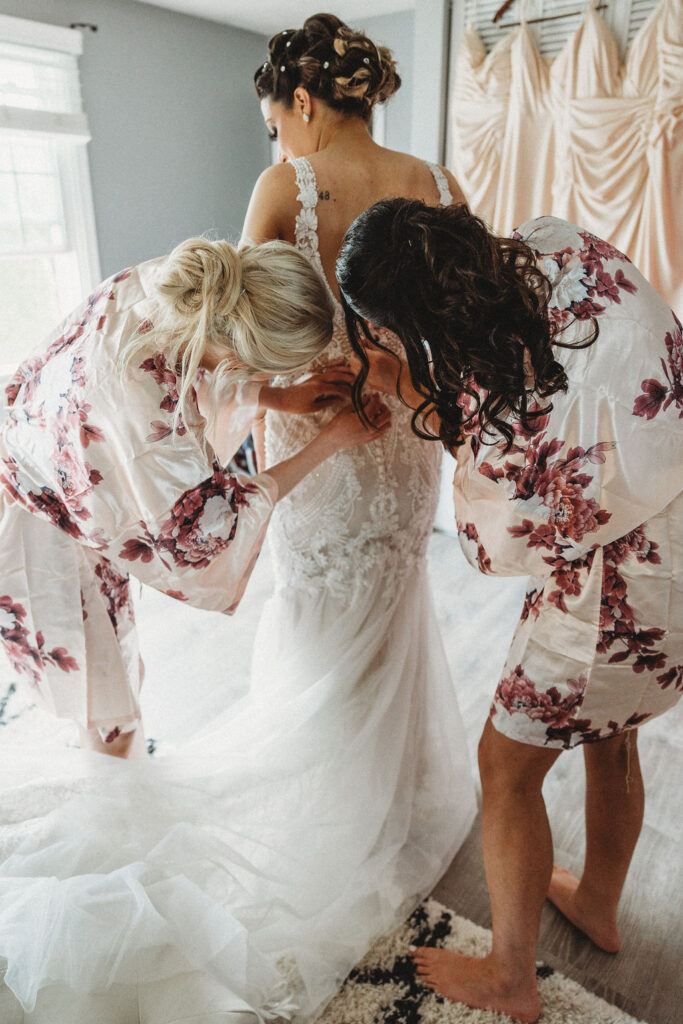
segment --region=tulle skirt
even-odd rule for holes
[[[398,593],[387,594],[380,580],[360,590],[351,603],[284,587],[267,602],[256,639],[251,691],[236,707],[186,744],[146,762],[130,763],[69,749],[46,773],[37,750],[5,750],[0,760],[0,958],[7,958],[6,991],[0,990],[0,1017],[4,1023],[53,1024],[168,1024],[172,1022],[265,1021],[278,1017],[303,1022],[313,1021],[375,939],[398,923],[438,881],[469,831],[475,812],[475,799],[461,719],[422,568]],[[188,688],[215,685],[216,680],[188,679]]]

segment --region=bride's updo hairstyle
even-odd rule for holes
[[[496,236],[463,204],[440,208],[400,198],[380,201],[358,217],[346,232],[336,267],[351,343],[363,366],[353,391],[354,403],[362,418],[361,391],[369,369],[364,344],[384,346],[371,336],[365,322],[395,332],[403,346],[414,387],[425,399],[413,416],[413,431],[422,438],[435,439],[426,419],[435,409],[440,419],[438,438],[451,450],[464,442],[463,430],[474,432],[483,443],[496,443],[503,435],[508,451],[516,434],[508,419],[517,420],[525,431],[534,431],[534,422],[553,407],[538,402],[568,387],[567,374],[552,353],[561,332],[546,315],[552,286],[537,266],[533,250],[521,240]],[[597,324],[593,321],[591,335],[576,347],[585,347],[597,338]]]
[[[179,412],[183,412],[186,399],[209,344],[225,351],[225,362],[218,365],[217,376],[233,372],[245,378],[254,373],[278,374],[302,367],[321,354],[331,339],[333,324],[333,307],[324,283],[309,261],[291,245],[280,240],[236,248],[226,241],[191,238],[176,247],[164,263],[155,282],[160,311],[150,331],[144,323],[125,351],[126,366],[136,354],[153,346],[162,351],[169,365],[180,369]]]
[[[321,13],[308,18],[300,30],[288,29],[277,34],[269,42],[269,59],[257,69],[253,78],[259,99],[270,98],[291,109],[295,89],[302,85],[313,96],[323,101],[334,110],[368,119],[375,104],[385,102],[402,84],[391,51],[383,46],[376,46],[365,34],[353,30],[334,15]]]

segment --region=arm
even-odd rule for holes
[[[350,367],[335,365],[307,375],[303,381],[286,388],[274,386],[254,380],[238,385],[224,384],[218,393],[210,387],[205,376],[198,384],[196,390],[199,407],[207,422],[206,435],[222,464],[226,466],[250,431],[253,437],[259,471],[265,467],[265,414],[267,410],[296,414],[311,414],[348,399],[355,374]]]
[[[276,164],[265,169],[256,181],[245,218],[240,244],[260,244],[267,241],[278,239],[291,240],[291,226],[295,223],[296,211],[295,192],[292,169],[286,164]]]
[[[408,367],[407,362],[391,352],[368,345],[365,352],[370,364],[366,384],[371,390],[388,395],[397,395],[405,405],[414,410],[418,409],[424,402],[424,396],[413,386]],[[437,412],[434,410],[428,414],[426,422],[430,430],[438,435],[440,420]],[[361,364],[355,360],[352,364],[357,374]],[[332,362],[330,368],[335,366]]]
[[[287,387],[264,385],[259,393],[259,416],[269,409],[292,414],[310,414],[348,399],[355,376],[354,370],[347,364],[342,361],[336,361],[319,370],[307,374],[298,382]]]
[[[257,417],[253,420],[251,433],[253,440],[256,459],[256,463],[258,472],[264,472],[266,468],[265,429],[265,417],[262,415]]]
[[[388,409],[375,394],[368,402],[365,411],[372,426],[367,427],[363,424],[352,407],[348,406],[335,416],[308,445],[295,455],[268,470],[268,476],[276,482],[278,490],[276,501],[282,499],[309,473],[337,451],[352,447],[378,439],[391,425],[391,415]]]

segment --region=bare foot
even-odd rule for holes
[[[567,919],[585,934],[604,952],[616,953],[621,948],[621,940],[615,918],[607,917],[603,907],[586,905],[577,894],[579,879],[566,869],[554,866],[548,893],[548,898]]]
[[[512,986],[503,982],[490,957],[480,958],[465,957],[448,950],[429,947],[419,947],[412,954],[419,975],[422,982],[450,1000],[463,1003],[473,1008],[493,1010],[502,1013],[523,1024],[534,1024],[540,1016],[541,1006],[535,982],[524,988]]]

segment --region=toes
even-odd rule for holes
[[[436,989],[438,987],[436,978],[430,974],[420,974],[420,981],[423,985],[432,989]]]

